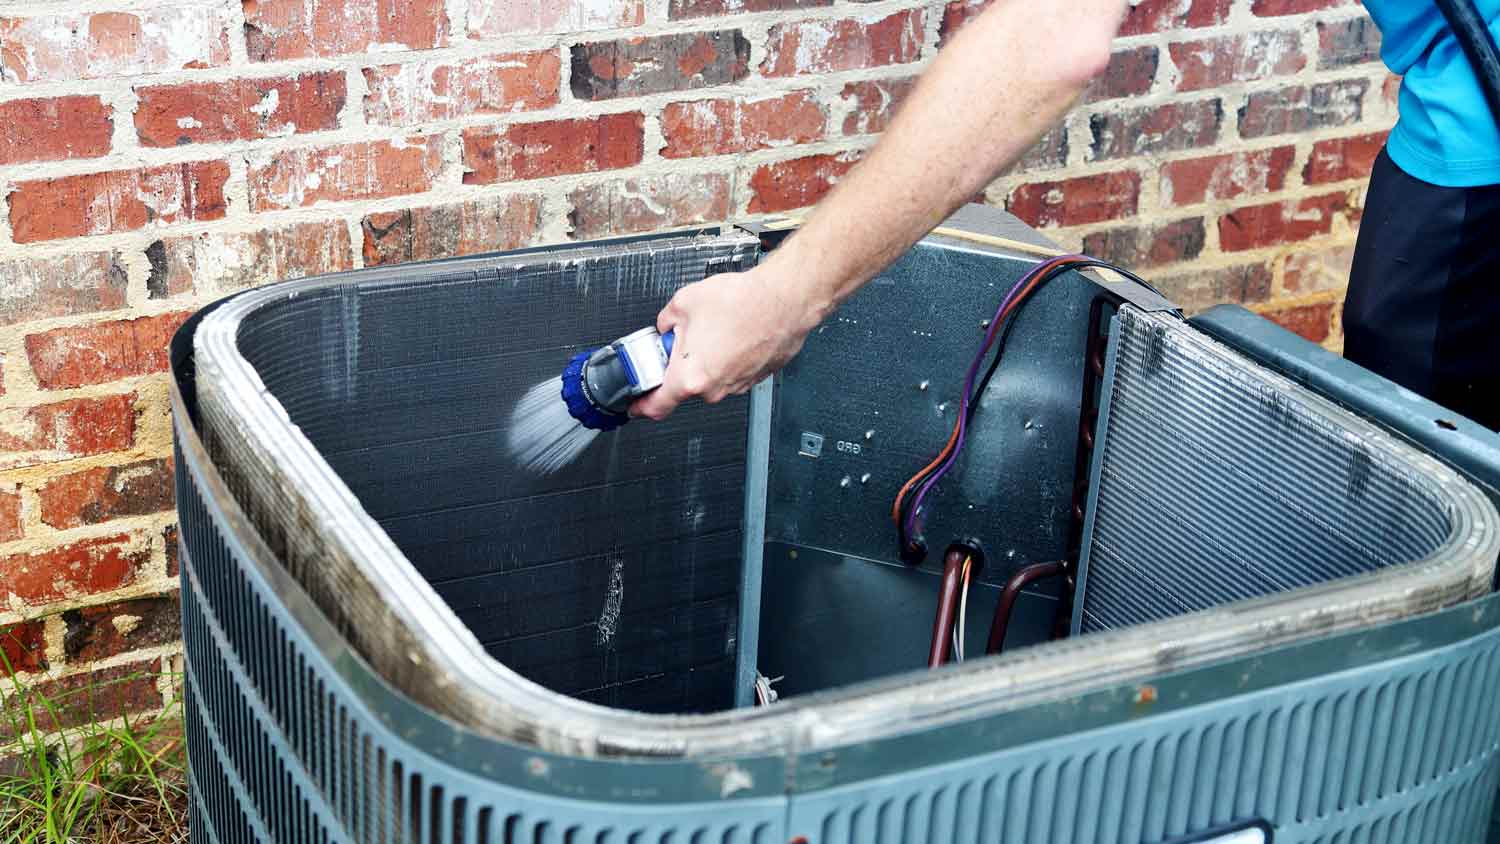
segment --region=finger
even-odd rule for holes
[[[672,299],[658,312],[656,323],[658,333],[664,334],[673,329],[681,322],[682,312],[678,298],[675,294]]]
[[[669,370],[667,380],[658,388],[646,394],[632,404],[628,412],[633,416],[642,416],[659,421],[666,418],[684,401],[690,397],[681,386],[681,382],[672,378]]]

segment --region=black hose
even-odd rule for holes
[[[1459,44],[1475,71],[1496,123],[1500,126],[1500,50],[1489,30],[1487,25],[1470,0],[1437,0],[1437,5],[1453,31]]]

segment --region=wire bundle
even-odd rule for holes
[[[926,546],[922,537],[923,505],[929,493],[954,464],[965,443],[968,428],[980,398],[997,370],[1020,307],[1037,290],[1055,278],[1069,271],[1094,267],[1112,270],[1154,291],[1153,287],[1132,273],[1109,263],[1078,254],[1053,257],[1036,265],[1018,280],[1001,301],[988,327],[980,347],[968,368],[960,401],[958,419],[946,444],[936,457],[902,486],[893,504],[892,517],[897,526],[901,558],[909,562],[918,562],[926,556]],[[993,347],[994,356],[982,379],[975,383],[981,365]]]

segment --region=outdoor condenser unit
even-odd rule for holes
[[[1242,311],[1222,308],[1192,322],[1150,289],[1106,274],[1072,273],[1041,289],[1019,314],[1002,363],[970,425],[968,449],[933,497],[925,534],[935,542],[975,537],[988,561],[970,595],[964,636],[982,644],[999,609],[1005,651],[926,670],[942,561],[901,562],[889,516],[894,493],[948,437],[966,364],[1001,293],[1050,250],[1045,240],[996,210],[970,207],[927,238],[817,329],[793,364],[749,395],[600,436],[574,465],[542,477],[513,466],[504,444],[514,401],[579,351],[645,326],[679,286],[751,265],[788,230],[727,228],[341,273],[246,291],[203,310],[175,338],[172,351],[193,832],[198,841],[648,844],[975,842],[1097,844],[1483,841],[1500,778],[1500,605],[1491,594],[1500,533],[1491,491],[1500,474],[1498,440]],[[1011,608],[1004,588],[1018,570],[1056,560],[1064,575],[1030,584]],[[754,706],[769,677],[780,700]]]

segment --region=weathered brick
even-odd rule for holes
[[[1329,302],[1304,305],[1266,312],[1261,315],[1314,343],[1323,343],[1330,337],[1334,304]]]
[[[573,33],[637,26],[644,22],[644,0],[544,0],[540,2],[517,2],[513,0],[468,0],[468,30],[470,38],[487,39],[532,34]]]
[[[110,150],[113,125],[110,109],[99,97],[78,95],[53,98],[20,99],[0,103],[0,124],[6,128],[0,135],[0,166],[31,162],[95,157],[107,154]]]
[[[939,25],[939,39],[938,44],[940,48],[946,45],[955,33],[966,23],[990,5],[993,0],[952,0],[944,6],[943,15]]]
[[[1251,264],[1209,269],[1198,269],[1166,276],[1153,276],[1152,281],[1171,300],[1190,313],[1198,312],[1214,305],[1223,303],[1254,304],[1264,302],[1269,298],[1272,284],[1272,272],[1266,263]]]
[[[776,24],[770,29],[766,58],[761,67],[762,73],[770,77],[784,77],[802,74],[819,74],[914,62],[922,56],[924,22],[922,9],[909,9],[870,23],[855,19],[810,20]]]
[[[144,250],[150,266],[147,284],[149,297],[156,299],[192,292],[227,293],[271,282],[351,269],[353,260],[348,227],[341,221],[300,223],[236,233],[216,232],[156,240]]]
[[[35,604],[102,593],[125,586],[132,582],[149,560],[149,555],[128,533],[87,539],[48,550],[0,555],[0,596],[7,600],[16,599],[26,604]]]
[[[1378,61],[1381,42],[1381,32],[1370,18],[1363,16],[1335,22],[1318,22],[1319,48],[1319,66],[1323,68],[1337,68]]]
[[[125,170],[20,182],[10,196],[10,220],[15,241],[26,242],[136,230],[148,225],[220,219],[225,215],[224,186],[230,172],[225,161],[203,161],[136,170]]]
[[[1084,96],[1084,102],[1094,102],[1146,94],[1153,88],[1159,64],[1159,53],[1156,47],[1146,46],[1114,52],[1106,69],[1091,83]]]
[[[136,133],[143,146],[166,147],[197,143],[256,139],[335,129],[347,95],[344,73],[329,71],[295,76],[153,86],[138,88],[139,104],[135,116]]]
[[[870,80],[851,82],[845,85],[840,96],[843,101],[852,103],[841,129],[844,135],[876,134],[885,131],[904,99],[916,85],[916,78],[908,77],[903,79]]]
[[[171,577],[179,577],[179,533],[177,524],[172,524],[164,528],[162,535],[167,565],[167,574]]]
[[[747,75],[750,45],[738,29],[708,32],[682,33],[574,45],[571,49],[571,90],[575,97],[584,100],[599,100],[708,87],[741,80]]]
[[[369,199],[424,192],[432,187],[442,168],[442,136],[431,135],[392,140],[357,142],[330,147],[290,149],[251,161],[249,176],[251,208],[260,211],[308,206],[319,202]]]
[[[14,673],[39,671],[47,668],[45,626],[41,619],[22,622],[0,628],[0,679],[8,678]],[[12,683],[0,681],[0,688],[10,688]]]
[[[1252,13],[1258,16],[1279,16],[1297,14],[1350,5],[1357,0],[1254,0],[1252,7]]]
[[[61,476],[49,481],[38,490],[42,521],[51,527],[65,529],[101,523],[113,519],[165,511],[173,507],[173,465],[169,459],[154,459],[110,467],[97,467]]]
[[[65,625],[64,650],[70,663],[88,662],[105,659],[135,650],[168,644],[179,638],[180,600],[176,593],[111,603],[66,611],[61,615]]]
[[[642,161],[644,145],[644,116],[638,111],[596,117],[513,124],[500,127],[474,127],[463,131],[465,173],[462,180],[467,184],[485,184],[506,181],[544,178],[558,175],[595,172],[632,166]]]
[[[1003,171],[1002,174],[1038,172],[1062,167],[1066,165],[1069,149],[1066,125],[1060,124],[1051,129],[1014,163]]]
[[[1223,118],[1223,108],[1218,98],[1188,103],[1171,103],[1093,115],[1090,124],[1094,137],[1091,147],[1091,159],[1097,161],[1124,158],[1210,146],[1218,141]]]
[[[669,0],[669,18],[674,19],[720,16],[741,13],[777,11],[823,7],[832,5],[833,0]]]
[[[479,114],[496,114],[551,107],[558,103],[561,80],[561,60],[557,51],[543,51],[487,56],[455,62],[424,62],[367,68],[363,70],[368,89],[364,102],[365,119],[372,124],[406,124],[442,120]]]
[[[0,468],[15,468],[128,449],[134,444],[136,395],[126,394],[96,398],[77,399],[24,408],[0,410]]]
[[[245,18],[244,33],[250,59],[254,61],[275,61],[307,57],[370,52],[431,49],[447,44],[449,26],[444,0],[242,0]]]
[[[22,522],[21,499],[20,494],[14,491],[0,490],[0,542],[12,541],[22,537],[24,533],[24,527]]]
[[[1398,106],[1400,93],[1402,86],[1402,77],[1388,73],[1382,84],[1382,98],[1389,108],[1394,109]]]
[[[572,206],[570,218],[574,238],[582,239],[696,225],[725,220],[730,214],[730,179],[721,173],[695,174],[673,172],[581,187],[569,193]]]
[[[38,732],[50,733],[88,723],[106,722],[128,714],[150,712],[161,708],[162,698],[157,686],[159,662],[154,659],[39,682],[34,686],[17,687],[11,684],[0,684],[0,739],[12,736],[17,725],[25,725],[24,713],[29,710],[35,718]]]
[[[186,312],[176,312],[163,315],[98,323],[84,326],[62,328],[26,336],[24,345],[39,385],[46,389],[62,389],[106,382],[166,370],[168,363],[168,344],[172,335],[190,314]]]
[[[1133,171],[1116,171],[1107,173],[1056,181],[1025,184],[1012,189],[1006,201],[1006,209],[1030,225],[1039,227],[1083,225],[1131,216],[1137,212],[1141,176]]]
[[[1343,192],[1295,200],[1239,208],[1219,219],[1220,247],[1227,252],[1273,246],[1329,233],[1335,216],[1348,210],[1348,197]]]
[[[1192,91],[1218,87],[1237,82],[1256,80],[1296,73],[1308,64],[1300,45],[1300,33],[1294,30],[1272,30],[1171,44],[1169,48],[1179,74],[1177,90]]]
[[[1362,120],[1364,96],[1369,86],[1368,79],[1352,79],[1252,93],[1238,112],[1241,137],[1252,138],[1354,124]]]
[[[31,320],[117,309],[125,306],[128,276],[117,252],[88,252],[55,257],[20,258],[0,263],[0,327]]]
[[[750,213],[769,213],[813,206],[860,160],[859,152],[816,155],[768,164],[758,167],[750,179],[751,199],[749,207]]]
[[[729,154],[781,146],[814,142],[823,139],[826,117],[815,96],[805,90],[763,99],[730,98],[669,104],[662,112],[661,123],[665,144],[660,153],[665,157],[672,158]]]
[[[1386,142],[1387,131],[1357,136],[1325,140],[1315,143],[1303,173],[1304,180],[1308,185],[1367,178],[1370,174],[1375,160]]]
[[[501,251],[533,245],[537,241],[542,224],[543,199],[530,194],[499,198],[488,198],[464,203],[377,213],[366,216],[362,222],[364,262],[371,266],[451,257],[489,251]]]
[[[1225,23],[1228,19],[1233,0],[1143,0],[1130,7],[1119,31],[1120,36],[1140,35],[1178,29],[1216,26]]]
[[[1083,239],[1083,251],[1088,255],[1127,267],[1151,267],[1196,259],[1204,247],[1206,233],[1203,219],[1195,217],[1159,224],[1116,228],[1090,234]]]
[[[1351,245],[1308,252],[1298,252],[1287,256],[1284,266],[1283,287],[1289,295],[1300,295],[1344,289],[1348,284],[1352,267],[1354,249]]]
[[[18,83],[57,82],[120,76],[132,76],[222,65],[230,61],[228,4],[180,4],[127,12],[116,11],[0,19],[0,67],[5,81]]]
[[[1271,149],[1223,154],[1168,163],[1161,170],[1161,196],[1164,204],[1181,205],[1231,198],[1246,194],[1268,193],[1282,190],[1295,158],[1295,148],[1290,145]]]

